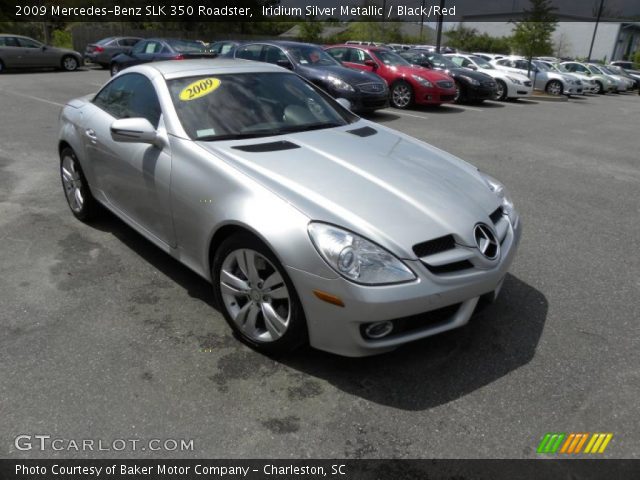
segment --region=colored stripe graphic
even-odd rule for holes
[[[564,454],[578,454],[582,453],[589,454],[603,454],[613,437],[613,433],[571,433],[567,434],[563,433],[546,433],[541,440],[537,449],[537,454],[553,454],[557,453]]]
[[[541,453],[550,454],[556,453],[563,439],[565,438],[566,434],[562,433],[547,433],[542,439],[537,449],[537,453]]]

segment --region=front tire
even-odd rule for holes
[[[503,101],[507,99],[508,91],[508,89],[506,83],[502,80],[497,79],[496,82],[497,85],[496,94],[494,97],[495,100]]]
[[[63,189],[68,204],[74,216],[81,221],[86,222],[96,217],[99,207],[90,190],[88,183],[75,153],[71,148],[67,147],[62,150],[60,154],[60,172]]]
[[[111,76],[114,76],[119,73],[120,69],[120,65],[114,62],[110,65],[110,72]]]
[[[2,74],[4,72],[5,68],[4,64],[2,60],[0,60],[0,74]]]
[[[288,353],[307,341],[308,336],[305,316],[299,299],[292,283],[279,261],[264,243],[249,233],[238,233],[227,238],[221,243],[214,256],[211,269],[215,299],[226,321],[238,337],[245,343],[265,354],[276,355]]]
[[[400,109],[405,109],[409,107],[413,104],[414,100],[414,95],[413,88],[407,82],[401,81],[397,81],[392,87],[390,93],[390,102],[393,107]]]
[[[78,60],[74,57],[70,55],[69,55],[62,57],[61,63],[61,67],[64,71],[68,71],[69,72],[77,70],[79,66],[79,64]]]
[[[548,94],[556,96],[562,95],[563,91],[563,87],[561,82],[557,80],[551,80],[546,86],[545,90]]]
[[[604,86],[603,85],[600,81],[596,81],[596,89],[594,93],[597,94],[605,94]]]
[[[455,86],[456,92],[453,101],[455,102],[454,103],[458,104],[466,102],[467,98],[467,97],[466,93],[464,89],[458,81],[455,81]]]

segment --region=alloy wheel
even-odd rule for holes
[[[82,211],[84,205],[83,186],[82,178],[76,164],[76,160],[69,155],[65,155],[62,160],[61,171],[62,180],[66,197],[70,207],[74,213],[78,213]]]
[[[285,282],[278,270],[264,255],[252,249],[243,248],[232,251],[223,260],[219,275],[220,290],[224,306],[238,329],[251,340],[264,343],[273,342],[281,338],[286,332],[290,324],[292,312],[292,302]]]
[[[68,56],[63,59],[63,66],[64,70],[69,71],[73,71],[77,69],[78,67],[78,62],[74,57]]]
[[[399,108],[404,108],[408,106],[411,102],[411,98],[412,94],[409,86],[403,83],[401,83],[393,87],[392,93],[392,97],[393,105]]]
[[[548,94],[555,95],[561,95],[562,93],[562,84],[558,81],[553,81],[551,82],[550,82],[546,89]]]

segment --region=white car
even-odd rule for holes
[[[505,58],[507,55],[489,53],[479,52],[473,52],[472,55],[482,58],[488,61],[496,60],[498,59]]]
[[[591,94],[599,92],[599,88],[597,85],[595,80],[588,75],[578,72],[571,72],[562,65],[558,63],[554,63],[549,61],[535,60],[533,63],[537,65],[540,63],[544,63],[546,66],[552,70],[562,74],[568,75],[581,81],[583,89],[582,93],[583,95],[588,93]]]
[[[495,99],[500,100],[513,99],[527,97],[531,95],[533,89],[531,80],[524,75],[516,73],[510,73],[500,70],[483,58],[478,56],[465,54],[447,54],[446,57],[450,58],[453,62],[461,67],[482,72],[494,78],[497,84],[497,93]]]
[[[575,95],[582,94],[582,85],[581,81],[566,74],[559,73],[552,70],[543,64],[537,67],[526,59],[522,57],[513,56],[504,58],[490,62],[497,68],[512,73],[517,73],[525,75],[534,80],[534,89],[541,90],[551,95]]]

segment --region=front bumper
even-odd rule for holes
[[[467,273],[452,275],[433,275],[419,260],[405,261],[419,278],[409,283],[374,287],[358,285],[341,278],[327,279],[287,266],[287,271],[294,284],[306,315],[310,344],[316,348],[349,357],[367,356],[392,350],[403,344],[462,326],[468,322],[481,296],[498,292],[514,258],[521,235],[522,225],[521,219],[514,229],[511,225],[501,245],[502,253],[500,260],[493,268],[485,270],[475,269]],[[360,328],[366,323],[393,320],[395,325],[404,325],[387,336],[377,340],[365,339]],[[320,300],[312,293],[315,289],[342,298],[344,308]],[[435,314],[434,321],[424,322],[423,315]]]
[[[344,97],[350,101],[352,105],[352,110],[356,112],[361,112],[372,111],[389,107],[389,92],[387,88],[383,92],[375,94],[357,92]]]
[[[533,91],[532,81],[528,81],[529,85],[525,85],[524,83],[518,84],[509,81],[507,84],[507,92],[508,90],[507,97],[510,98],[520,98],[530,96]]]
[[[467,98],[471,100],[484,100],[491,99],[495,98],[496,94],[496,86],[494,82],[493,86],[481,85],[477,85],[465,84]]]
[[[453,102],[456,94],[456,90],[455,87],[447,89],[439,87],[432,87],[416,86],[414,85],[415,98],[414,99],[416,104],[420,104],[425,105],[447,103]]]

